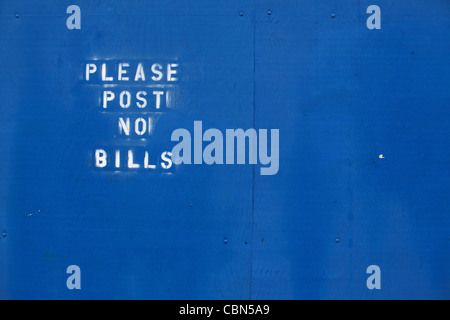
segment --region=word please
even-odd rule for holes
[[[111,82],[116,80],[121,81],[143,81],[150,80],[155,82],[162,81],[174,82],[178,81],[177,74],[177,67],[180,66],[176,63],[168,63],[166,64],[154,63],[148,66],[142,63],[134,64],[124,62],[111,66],[111,63],[86,63],[85,76],[86,81],[90,81],[92,76],[96,75],[104,82]]]
[[[259,129],[259,138],[256,129],[251,128],[245,131],[242,129],[227,129],[225,134],[226,140],[225,149],[226,153],[225,164],[235,164],[235,153],[236,151],[237,164],[246,164],[246,154],[248,154],[249,164],[257,164],[259,154],[259,163],[268,166],[260,168],[260,175],[276,175],[279,169],[279,129],[271,129],[270,156],[268,154],[268,144],[267,129]],[[223,135],[220,130],[212,128],[202,132],[202,121],[194,121],[194,144],[193,148],[194,152],[194,164],[224,164],[224,154]],[[191,133],[186,129],[179,128],[173,131],[171,137],[171,141],[180,141],[172,150],[172,160],[174,164],[191,164]],[[203,149],[203,141],[211,142]],[[248,153],[246,147],[246,141],[248,141]]]

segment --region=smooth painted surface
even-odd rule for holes
[[[248,1],[125,1],[1,1],[0,9],[0,299],[333,299],[450,298],[450,176],[449,172],[450,118],[450,4],[447,0],[419,1]],[[126,152],[128,146],[163,150],[171,145],[170,133],[177,128],[192,129],[194,121],[201,120],[205,128],[280,129],[280,171],[274,176],[261,176],[254,165],[181,165],[165,171],[119,170],[100,170],[93,165],[94,150],[104,146]],[[88,83],[85,78],[85,64],[95,61],[116,64],[120,62],[179,63],[179,81],[169,88],[175,94],[168,109],[150,115],[158,118],[151,136],[141,138],[117,136],[117,113],[102,110],[100,99],[104,85]],[[81,29],[68,30],[66,9],[74,3],[81,8]],[[366,8],[375,4],[381,8],[381,29],[368,30]],[[68,290],[66,267],[77,264],[81,271],[81,289]],[[381,268],[381,289],[368,290],[366,269],[373,264]],[[114,80],[115,89],[131,88]]]

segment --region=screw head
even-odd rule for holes
[[[239,13],[240,16],[243,16],[244,14],[243,10],[242,12],[241,10]]]
[[[335,13],[331,14],[331,18],[333,19],[337,16],[334,14]]]
[[[19,18],[19,14],[17,12],[15,15],[16,18]]]
[[[272,14],[272,11],[271,10],[267,10],[267,14],[270,15]]]

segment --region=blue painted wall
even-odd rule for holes
[[[450,110],[450,1],[442,0],[252,1],[167,0],[139,1],[0,1],[0,299],[357,299],[450,298]],[[193,121],[202,120],[204,128],[280,129],[280,170],[275,176],[261,176],[257,165],[179,165],[167,170],[95,169],[94,152],[97,148],[151,150],[151,157],[173,146],[169,136],[177,128],[193,129]],[[155,119],[153,134],[144,138],[118,136],[116,122],[119,115],[136,116],[140,111],[102,110],[100,102],[105,83],[85,80],[85,63],[105,63],[113,69],[121,62],[178,63],[178,82],[162,86],[174,94],[164,110],[145,114]],[[81,7],[81,29],[68,30],[66,8],[73,3]],[[366,28],[367,6],[374,4],[381,8],[381,30]],[[81,290],[69,290],[66,285],[68,265],[78,265],[81,270]],[[366,268],[377,264],[381,270],[381,289],[368,290]],[[146,87],[112,81],[114,90],[139,90]]]

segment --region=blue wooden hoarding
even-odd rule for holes
[[[317,1],[223,0],[14,1],[0,1],[0,299],[383,299],[450,298],[450,110],[450,4],[449,0],[415,1],[373,0]],[[227,130],[254,130],[259,144],[253,155],[248,136],[243,163],[238,165],[239,145],[227,150]],[[175,164],[173,133],[180,128],[191,135],[190,163]],[[269,166],[260,153],[265,128],[274,171],[263,175],[261,169]],[[223,148],[214,148],[215,164],[207,164],[206,147],[220,135]],[[233,165],[226,161],[231,149],[236,153]],[[205,132],[216,133],[208,141]]]

